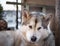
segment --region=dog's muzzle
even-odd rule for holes
[[[34,42],[38,39],[34,36],[32,36],[31,39],[32,42]]]

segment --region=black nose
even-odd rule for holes
[[[32,42],[35,42],[37,38],[34,36],[32,36],[31,39]]]

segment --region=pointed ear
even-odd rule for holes
[[[50,14],[44,15],[44,17],[42,19],[43,27],[46,28],[47,28],[48,25],[51,20],[52,20],[53,14],[52,14],[48,13]]]
[[[45,20],[48,22],[52,19],[53,15],[54,14],[50,13],[45,16]]]
[[[22,13],[22,23],[28,22],[26,21],[29,19],[30,15],[28,11],[26,10],[25,9]]]

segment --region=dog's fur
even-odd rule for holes
[[[54,37],[50,29],[50,22],[52,22],[50,21],[52,16],[51,14],[47,14],[45,17],[44,15],[33,15],[33,14],[31,14],[29,12],[25,11],[23,12],[23,15],[22,15],[22,24],[21,24],[21,27],[20,30],[17,31],[2,31],[2,32],[0,32],[0,46],[55,46],[55,40],[54,40]],[[34,40],[34,37],[37,38]],[[33,37],[33,40],[32,40],[32,37]],[[33,37],[33,36],[35,36]]]

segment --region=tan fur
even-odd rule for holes
[[[51,22],[51,17],[53,16],[51,14],[47,14],[46,16],[34,16],[34,15],[31,15],[28,13],[22,16],[22,22],[23,24],[22,25],[25,25],[25,27],[26,29],[23,28],[22,30],[25,30],[25,32],[23,31],[23,34],[25,37],[26,38],[26,35],[27,33],[26,33],[27,31],[36,32],[37,30],[36,31],[37,27],[39,27],[39,24],[41,26],[41,23],[42,21],[41,20],[43,20],[43,24],[46,26]],[[24,40],[28,41],[28,44],[26,46],[42,46],[44,44],[44,41],[40,42],[40,44],[37,43],[36,44],[30,44],[29,41],[27,39]],[[28,28],[29,27],[29,25],[32,25],[33,30]],[[44,34],[45,32],[41,34]],[[25,42],[25,45],[27,42]],[[45,46],[48,46],[48,45],[45,45]],[[46,33],[47,35],[48,33]],[[27,20],[25,21],[25,20]],[[38,25],[38,26],[37,26]],[[22,26],[23,27],[23,26]],[[42,30],[43,31],[43,30]],[[43,38],[42,38],[43,39]],[[43,43],[43,44],[42,43]],[[53,46],[53,45],[52,46]]]
[[[17,31],[2,31],[2,32],[0,32],[0,46],[55,46],[55,43],[54,43],[54,37],[53,34],[50,32],[49,31],[52,31],[50,30],[50,27],[47,26],[51,26],[49,24],[51,17],[50,15],[45,17],[45,16],[37,16],[37,15],[35,16],[35,15],[30,15],[30,13],[26,11],[23,12],[23,16],[22,16],[22,26],[21,26],[20,30],[17,30]],[[38,39],[34,42],[31,39],[32,36],[35,36]],[[48,27],[47,29],[46,28],[43,28],[45,24],[46,27]],[[41,29],[38,30],[39,27],[41,27]],[[29,27],[29,26],[32,26],[32,27]],[[52,34],[49,36],[49,34]],[[41,24],[43,23],[44,25]],[[43,21],[42,21],[43,20]],[[49,28],[49,29],[48,28]],[[46,38],[47,38],[47,39]]]

